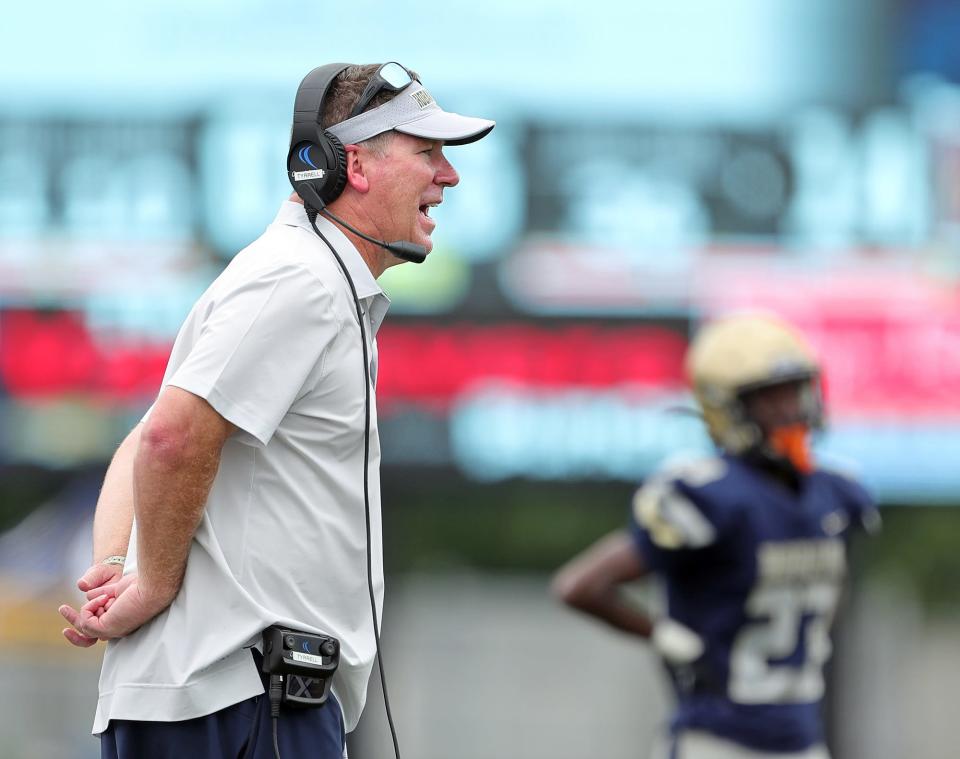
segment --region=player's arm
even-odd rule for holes
[[[596,617],[619,629],[647,638],[652,634],[653,623],[649,616],[626,598],[621,587],[624,583],[643,577],[648,572],[629,533],[623,529],[605,536],[563,566],[555,575],[551,586],[554,595],[572,607]]]

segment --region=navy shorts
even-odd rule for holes
[[[206,716],[178,722],[163,722],[111,720],[107,729],[101,735],[101,759],[275,759],[269,700],[265,693]],[[281,759],[342,759],[345,745],[344,725],[340,706],[332,694],[324,707],[309,709],[288,709],[282,707],[278,720],[278,745]]]

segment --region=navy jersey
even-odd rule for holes
[[[646,564],[664,579],[670,619],[700,636],[694,660],[673,668],[678,701],[672,730],[702,729],[761,751],[798,751],[823,741],[820,708],[824,687],[822,668],[831,651],[829,630],[846,569],[846,538],[856,525],[871,529],[880,521],[871,498],[859,484],[841,475],[821,470],[806,476],[799,491],[791,490],[777,479],[733,456],[713,457],[666,469],[650,479],[634,498],[632,527],[636,545]]]

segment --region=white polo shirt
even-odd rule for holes
[[[264,628],[274,623],[335,636],[341,642],[341,662],[332,687],[342,707],[346,729],[353,730],[363,708],[375,647],[367,583],[364,499],[364,381],[360,330],[349,286],[332,253],[311,229],[302,205],[288,201],[262,236],[239,253],[195,304],[176,339],[162,385],[178,386],[207,400],[221,415],[241,429],[227,440],[201,521],[191,545],[183,585],[169,608],[129,636],[107,644],[100,680],[100,693],[93,733],[103,732],[110,719],[177,721],[205,715],[264,692],[249,649]],[[360,255],[338,228],[320,216],[317,225],[337,250],[351,274],[365,312],[372,380],[376,379],[376,334],[389,304]],[[371,404],[369,487],[373,581],[378,611],[382,608],[383,586],[377,415]],[[136,524],[124,572],[136,571]]]

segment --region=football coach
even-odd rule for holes
[[[113,759],[155,759],[181,757],[342,759],[346,734],[358,723],[378,643],[383,594],[379,445],[374,391],[377,372],[376,334],[390,303],[375,281],[384,270],[405,261],[422,262],[432,249],[433,210],[459,179],[444,150],[488,135],[495,122],[444,111],[412,71],[394,62],[368,65],[331,64],[312,70],[298,88],[287,168],[294,192],[262,235],[236,256],[196,302],[177,336],[158,396],[141,423],[122,441],[106,473],[94,520],[94,563],[77,583],[88,599],[80,609],[61,605],[67,641],[82,648],[107,639],[93,732],[101,736],[101,756]]]

